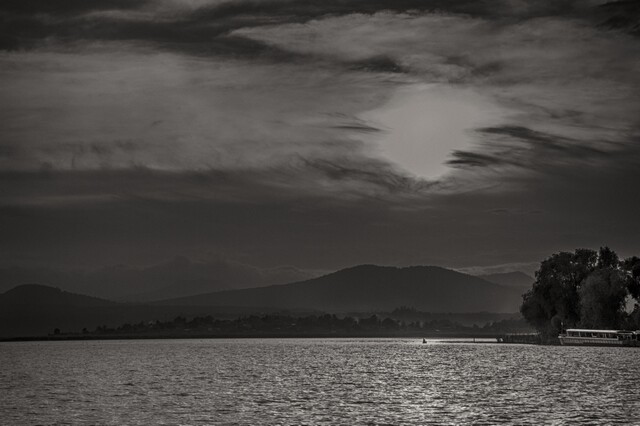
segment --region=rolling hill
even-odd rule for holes
[[[214,313],[207,307],[191,307],[153,306],[138,304],[119,303],[69,292],[45,285],[28,284],[18,286],[0,295],[0,337],[33,336],[44,336],[53,333],[56,328],[64,332],[80,332],[84,327],[92,331],[98,326],[106,325],[110,327],[143,321],[172,319],[179,315],[187,316],[206,315]],[[216,313],[220,316],[237,316],[238,311],[218,309]]]
[[[185,306],[275,307],[283,309],[312,309],[331,312],[366,312],[391,310],[400,306],[409,306],[423,311],[436,312],[517,312],[521,302],[521,288],[504,286],[484,280],[480,278],[435,266],[418,266],[402,268],[370,265],[361,265],[309,280],[282,285],[209,293],[196,296],[165,300],[156,303],[160,305]]]
[[[187,297],[169,299],[151,304],[120,303],[64,291],[54,287],[32,284],[18,286],[0,295],[0,337],[47,335],[57,328],[65,332],[78,332],[85,328],[91,330],[100,325],[115,326],[143,321],[172,319],[178,316],[212,315],[222,317],[279,311],[353,313],[388,312],[402,306],[412,307],[420,311],[436,313],[472,313],[481,312],[510,313],[517,312],[521,302],[522,287],[503,286],[473,276],[434,266],[418,266],[402,268],[362,265],[339,271],[313,279],[282,285],[208,293]]]
[[[482,275],[478,275],[478,277],[487,281],[495,283],[501,285],[513,287],[520,287],[529,290],[536,279],[522,272],[516,271],[515,272],[499,273],[490,274]]]
[[[26,308],[30,308],[45,309],[53,307],[62,307],[66,308],[79,307],[97,307],[116,306],[117,303],[99,298],[72,293],[54,287],[37,284],[23,284],[15,287],[0,295],[0,306],[4,311],[9,310],[22,310]]]
[[[56,328],[71,330],[75,330],[79,327],[88,326],[88,322],[99,324],[104,320],[112,316],[114,311],[118,307],[118,303],[92,297],[67,292],[54,287],[35,284],[24,284],[16,287],[0,295],[0,337],[12,336],[45,335],[52,332]]]

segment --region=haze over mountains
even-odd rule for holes
[[[402,268],[370,265],[361,265],[312,279],[281,285],[207,293],[186,297],[167,299],[150,304],[117,303],[92,297],[74,294],[43,285],[22,285],[0,295],[0,335],[48,334],[55,327],[78,331],[84,327],[91,328],[101,324],[116,325],[128,322],[169,318],[176,315],[239,314],[285,310],[296,312],[326,312],[341,313],[390,311],[401,306],[413,307],[421,311],[438,313],[451,312],[463,313],[478,312],[517,313],[521,301],[522,287],[503,286],[480,278],[435,266],[418,266]]]
[[[118,265],[88,270],[65,270],[54,268],[24,268],[18,267],[0,268],[0,292],[8,290],[18,285],[28,283],[43,283],[73,292],[122,302],[141,302],[178,297],[216,291],[286,283],[306,279],[314,276],[309,272],[287,266],[261,269],[253,266],[221,259],[195,261],[182,256],[178,256],[170,260],[145,267],[137,267]]]
[[[327,311],[362,312],[381,310],[391,310],[400,306],[411,306],[423,311],[438,312],[476,312],[480,311],[501,312],[516,312],[521,301],[521,290],[499,285],[468,275],[443,268],[431,266],[420,266],[401,268],[370,265],[363,265],[343,270],[317,278],[295,283],[257,288],[218,292],[164,301],[160,304],[175,305],[240,306],[245,307],[275,306],[286,308],[314,309]]]
[[[506,286],[530,288],[536,279],[522,272],[518,271],[513,272],[497,273],[478,275],[476,276],[487,281]]]
[[[170,260],[144,267],[136,267],[117,265],[90,270],[65,270],[54,268],[22,268],[18,267],[0,268],[0,292],[6,291],[21,284],[30,283],[41,283],[72,292],[120,302],[146,302],[177,298],[220,291],[284,284],[302,281],[320,276],[321,272],[303,270],[289,266],[262,269],[241,263],[219,259],[204,261],[179,256]],[[534,279],[521,272],[511,272],[477,276],[487,281],[508,286],[530,286]]]
[[[106,300],[84,295],[67,292],[55,287],[37,284],[23,284],[12,289],[0,295],[0,306],[3,311],[10,310],[19,310],[36,308],[39,309],[45,309],[56,306],[89,308],[111,306],[117,306],[116,302]]]
[[[14,288],[0,295],[0,336],[43,335],[53,332],[54,328],[62,328],[78,330],[84,327],[86,323],[99,324],[105,320],[117,317],[119,306],[114,302],[87,296],[67,292],[48,286],[33,284],[25,284]]]
[[[219,318],[251,313],[238,309],[227,309],[221,308],[214,310],[208,307],[189,307],[153,306],[141,304],[121,303],[68,292],[49,286],[33,284],[25,284],[16,287],[0,295],[0,337],[31,336],[44,336],[53,333],[56,328],[64,332],[79,332],[84,328],[91,330],[104,325],[112,327],[126,323],[137,323],[143,321],[172,319],[179,316],[215,315]]]

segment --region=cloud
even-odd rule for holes
[[[96,0],[91,2],[87,2],[80,0],[65,0],[57,3],[53,3],[45,0],[5,0],[0,6],[0,11],[17,15],[25,15],[29,16],[38,15],[69,16],[84,14],[94,11],[113,10],[128,10],[137,9],[149,2],[146,0]]]
[[[60,170],[142,167],[164,170],[195,170],[270,167],[286,163],[292,153],[301,158],[352,156],[367,149],[354,135],[375,131],[373,126],[357,118],[355,112],[374,105],[390,90],[379,86],[379,77],[363,77],[357,72],[343,73],[308,65],[274,65],[236,61],[188,58],[166,53],[155,53],[144,49],[124,53],[121,45],[106,45],[73,52],[18,52],[1,55],[3,82],[0,86],[0,95],[9,105],[0,115],[5,124],[0,130],[0,136],[5,143],[0,161],[3,170],[36,170],[45,165]]]
[[[212,251],[262,268],[285,263],[307,268],[333,269],[358,263],[408,264],[427,263],[456,267],[524,262],[545,258],[551,250],[608,244],[625,253],[637,250],[637,238],[630,232],[640,211],[631,183],[638,180],[639,45],[637,37],[593,25],[602,21],[594,2],[472,1],[226,1],[167,1],[68,3],[58,12],[41,3],[5,3],[0,8],[5,44],[0,56],[0,190],[0,252],[6,262],[96,265],[118,263],[151,264],[184,252],[192,258]]]
[[[633,144],[633,134],[638,132],[637,112],[640,108],[637,95],[640,88],[634,73],[640,46],[630,36],[598,30],[588,22],[571,17],[532,15],[529,19],[516,21],[459,15],[379,12],[372,15],[360,14],[322,18],[302,23],[244,28],[233,32],[286,50],[309,53],[332,61],[365,61],[369,58],[385,57],[405,74],[404,84],[422,82],[441,85],[437,105],[442,105],[461,97],[458,110],[475,103],[473,111],[496,110],[480,120],[464,121],[459,113],[437,118],[439,123],[450,123],[446,131],[436,136],[439,140],[450,138],[457,130],[476,134],[474,142],[459,143],[468,136],[458,135],[445,143],[453,155],[448,164],[459,167],[465,164],[474,166],[537,167],[537,160],[545,155],[575,154],[560,161],[564,165],[573,161],[578,165],[586,158],[606,161],[606,152],[619,151],[621,145]],[[386,127],[387,137],[382,146],[390,158],[418,175],[429,176],[416,155],[434,156],[420,150],[429,145],[429,130],[421,129],[410,141],[401,143],[414,123],[428,122],[429,118],[420,116],[416,112],[428,110],[427,101],[434,96],[426,91],[419,107],[414,84],[414,93],[396,101],[394,108],[409,118]],[[436,107],[430,116],[438,117]],[[467,89],[467,97],[458,95]],[[444,155],[440,154],[440,162],[445,162]],[[526,139],[532,146],[523,146]],[[403,155],[394,155],[395,148]]]
[[[328,17],[358,14],[372,14],[383,11],[396,12],[410,11],[424,13],[443,12],[491,18],[514,17],[519,18],[576,13],[598,2],[560,1],[512,1],[431,0],[373,1],[364,3],[357,0],[331,0],[320,3],[310,0],[211,0],[207,1],[143,0],[134,1],[104,0],[89,2],[67,0],[54,4],[39,0],[16,1],[9,0],[0,5],[0,18],[3,22],[2,41],[1,47],[7,49],[30,48],[47,42],[52,38],[66,41],[87,40],[125,40],[151,42],[161,47],[213,54],[240,54],[263,49],[255,43],[248,50],[246,44],[240,43],[238,49],[232,45],[239,40],[225,38],[226,33],[238,28],[306,21]]]

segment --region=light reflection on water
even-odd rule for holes
[[[192,424],[474,424],[611,423],[631,424],[640,419],[640,348],[587,348],[441,342],[423,345],[419,339],[239,339],[235,340],[164,340],[0,343],[0,418],[3,424],[105,424],[109,425]]]

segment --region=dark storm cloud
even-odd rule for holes
[[[473,16],[495,17],[508,16],[544,16],[550,14],[568,13],[575,10],[577,2],[569,1],[541,2],[536,6],[529,4],[521,8],[515,7],[508,1],[497,2],[464,0],[411,0],[391,1],[387,0],[364,2],[357,0],[332,0],[320,2],[309,0],[230,1],[193,8],[180,8],[178,2],[169,12],[157,9],[157,2],[146,0],[137,1],[109,0],[91,1],[69,0],[57,1],[29,0],[25,1],[11,0],[0,4],[0,21],[2,25],[0,48],[13,49],[38,46],[40,42],[53,38],[68,42],[79,40],[123,40],[153,42],[167,48],[202,54],[254,54],[258,51],[264,53],[267,48],[254,41],[253,43],[225,37],[228,32],[238,28],[301,22],[324,17],[354,14],[371,14],[382,11],[401,12],[434,12],[461,13]],[[352,66],[394,72],[402,71],[402,67],[389,58],[379,57],[364,63],[357,63]]]
[[[632,146],[619,152],[613,152],[593,146],[589,146],[577,140],[537,131],[521,126],[502,126],[477,129],[478,133],[484,135],[483,152],[463,151],[454,151],[448,163],[455,167],[494,167],[504,165],[509,165],[527,168],[538,168],[547,165],[560,162],[595,162],[602,160],[609,162],[617,161],[617,157],[628,158],[630,151],[635,152]],[[493,151],[494,155],[487,154]]]
[[[94,1],[72,0],[55,1],[37,0],[8,0],[0,3],[0,47],[4,49],[14,49],[24,47],[33,47],[41,40],[51,36],[69,36],[90,31],[86,22],[82,26],[82,20],[78,20],[78,17],[94,12],[117,10],[130,11],[138,9],[146,4],[147,0],[98,0]],[[69,27],[79,25],[81,29],[74,29]]]
[[[355,61],[350,64],[353,69],[360,70],[378,72],[384,72],[399,73],[409,71],[391,58],[387,56],[382,55]]]
[[[64,42],[87,41],[133,41],[157,44],[161,48],[199,55],[223,55],[262,56],[271,57],[275,60],[291,59],[293,55],[254,40],[249,40],[239,37],[226,35],[230,30],[253,23],[244,21],[240,22],[230,22],[222,20],[214,20],[210,22],[202,22],[196,19],[185,18],[156,20],[147,16],[129,18],[119,15],[72,15],[61,18],[49,18],[39,14],[33,16],[5,15],[3,19],[2,47],[6,49],[36,48],[53,40]]]
[[[0,3],[0,12],[9,13],[17,15],[30,15],[43,14],[55,16],[71,16],[78,15],[94,11],[109,10],[130,10],[139,8],[148,3],[148,0],[93,0],[89,1],[81,0],[62,0],[58,1],[38,0],[5,0]]]
[[[477,167],[490,167],[505,164],[506,160],[498,157],[474,152],[455,151],[450,155],[454,158],[450,160],[449,159],[448,164],[454,166]]]
[[[534,1],[526,2],[493,0],[376,0],[364,2],[360,0],[328,0],[321,2],[313,0],[281,0],[263,1],[248,0],[244,1],[227,2],[199,10],[195,14],[205,19],[238,16],[257,16],[282,17],[287,19],[291,22],[300,22],[329,15],[370,14],[381,11],[402,12],[406,11],[425,12],[437,12],[458,13],[476,16],[500,17],[513,15],[530,17],[565,14],[583,10],[588,2],[577,0]]]
[[[245,204],[249,206],[272,202],[277,203],[294,202],[299,197],[315,200],[333,200],[338,203],[380,198],[397,201],[413,197],[431,184],[415,180],[383,161],[358,157],[322,158],[305,158],[299,155],[294,155],[272,167],[250,169],[186,171],[160,171],[142,167],[138,168],[73,171],[63,171],[47,168],[34,172],[0,172],[0,184],[3,194],[0,204],[5,207],[30,205],[56,209],[67,204],[79,206],[85,203],[104,203],[124,201],[175,202],[213,202]]]
[[[426,187],[426,183],[421,182],[409,177],[390,167],[388,163],[375,160],[352,162],[342,160],[302,159],[304,165],[314,172],[319,172],[324,178],[336,181],[347,181],[365,185],[365,187],[373,189],[375,193],[379,193],[381,189],[385,193],[399,195],[409,194],[418,189]]]
[[[640,2],[633,0],[623,0],[619,1],[612,1],[599,6],[597,11],[593,12],[594,18],[599,25],[604,28],[612,28],[627,31],[635,35],[640,36]]]

